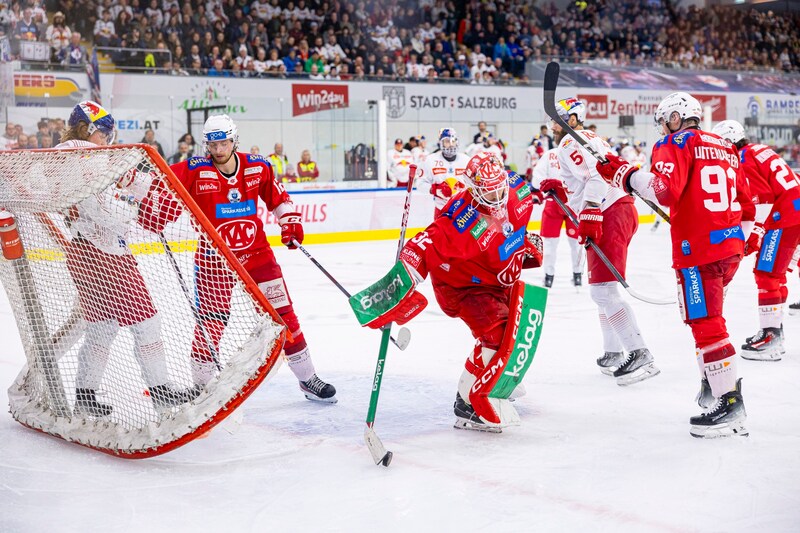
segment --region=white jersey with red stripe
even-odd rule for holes
[[[543,153],[534,167],[532,176],[531,185],[536,188],[540,188],[541,182],[546,179],[561,179],[560,172],[560,166],[557,149],[552,149]]]
[[[139,204],[149,188],[152,178],[149,174],[132,171],[125,175],[135,175],[136,179],[130,178],[124,181],[126,186],[122,186],[122,175],[119,181],[120,187],[108,187],[82,201],[69,210],[67,217],[71,233],[76,237],[80,236],[105,253],[116,255],[130,254],[125,238],[131,221],[137,217]],[[79,167],[74,171],[90,181],[94,175],[100,178],[110,171],[108,154],[98,153],[89,158],[78,160]],[[56,146],[55,149],[86,148],[98,147],[93,143],[81,140],[68,140]]]
[[[387,161],[388,165],[387,175],[389,187],[407,184],[409,177],[409,166],[414,163],[413,156],[409,150],[403,149],[399,151],[392,149],[388,151]]]
[[[432,185],[442,183],[448,179],[452,178],[463,183],[463,174],[470,159],[466,154],[458,153],[453,161],[446,160],[441,151],[437,151],[427,157],[423,166],[423,172],[420,178],[418,178],[418,189],[425,192],[429,191]],[[437,209],[442,209],[447,202],[447,200],[434,195],[434,202]]]
[[[608,185],[595,168],[596,161],[594,157],[569,135],[564,135],[557,149],[560,167],[560,176],[566,187],[570,192],[569,205],[576,214],[583,210],[587,202],[598,203],[603,211],[620,199],[627,195],[621,190]],[[614,153],[608,144],[601,138],[592,132],[585,130],[581,130],[576,133],[580,135],[600,154]]]

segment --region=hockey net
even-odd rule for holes
[[[0,277],[16,319],[27,362],[8,392],[11,415],[23,425],[64,439],[122,457],[139,458],[162,454],[202,435],[232,412],[262,381],[279,360],[286,333],[281,320],[160,156],[147,145],[123,145],[111,147],[0,152],[0,208],[14,215],[25,252],[20,259],[0,259]],[[213,360],[212,375],[198,385],[196,362]]]

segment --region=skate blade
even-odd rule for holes
[[[614,372],[619,368],[614,366],[610,367],[604,367],[598,366],[602,374],[610,376],[613,376]]]
[[[304,392],[305,398],[309,400],[315,402],[322,403],[337,404],[338,400],[335,395],[329,398],[321,398],[308,392]]]
[[[457,418],[453,428],[460,429],[469,430],[490,433],[502,433],[502,428],[495,426],[488,426],[485,424],[479,424],[466,420]]]
[[[618,386],[626,386],[646,380],[659,374],[660,370],[652,363],[643,366],[631,373],[616,378]]]
[[[744,425],[744,420],[738,420],[714,426],[698,426],[692,425],[690,429],[690,434],[696,438],[711,439],[737,436],[744,437],[749,436],[749,432]]]
[[[753,361],[757,361],[776,362],[781,360],[784,353],[785,355],[785,349],[772,349],[770,350],[757,351],[749,350],[742,350],[741,353],[742,358]]]

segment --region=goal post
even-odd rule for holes
[[[106,147],[0,152],[0,210],[12,214],[25,253],[18,258],[0,258],[0,277],[16,320],[27,362],[8,391],[11,415],[21,424],[66,440],[125,458],[146,458],[166,453],[206,433],[238,407],[280,363],[281,351],[288,334],[284,323],[157,151],[146,145],[119,145]],[[213,356],[212,373],[198,378],[209,353]]]

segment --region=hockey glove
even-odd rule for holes
[[[565,205],[568,201],[567,191],[562,181],[557,179],[546,179],[541,182],[539,189],[544,195],[548,193],[552,194],[561,200]]]
[[[599,242],[602,236],[602,229],[603,215],[600,207],[587,207],[579,215],[578,239],[579,245],[588,246],[587,238],[595,242]]]
[[[523,261],[522,268],[536,268],[542,265],[543,257],[543,242],[541,237],[537,234],[530,232],[526,233],[525,254]]]
[[[296,249],[294,242],[296,240],[298,244],[302,244],[304,237],[304,231],[301,222],[301,214],[297,212],[289,212],[280,217],[278,221],[281,227],[281,242],[290,249]]]
[[[598,161],[596,164],[596,169],[603,179],[613,187],[621,189],[627,193],[630,193],[632,189],[629,182],[630,178],[633,173],[637,171],[637,167],[633,165],[613,154],[609,153],[606,156],[608,162],[604,164]]]
[[[446,201],[448,199],[453,195],[453,191],[450,185],[446,182],[442,182],[433,184],[430,189],[430,193],[435,197],[439,198]]]
[[[534,205],[541,204],[542,204],[544,200],[544,196],[541,190],[537,189],[532,186],[530,186],[532,193],[532,200],[534,204]]]
[[[744,252],[746,256],[760,251],[766,231],[763,224],[759,223],[756,223],[753,228],[746,242]]]

